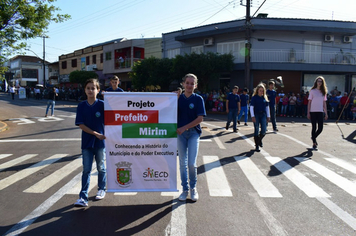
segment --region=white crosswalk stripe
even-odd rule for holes
[[[232,192],[225,174],[223,169],[220,163],[218,156],[203,156],[203,160],[207,178],[208,185],[210,196],[211,196],[218,197],[216,196],[225,197],[232,197]]]
[[[7,162],[0,165],[0,172],[10,167],[14,166],[31,158],[38,155],[39,154],[28,154],[20,157]]]
[[[237,164],[253,188],[261,198],[279,198],[283,197],[278,188],[271,181],[250,158],[243,156],[235,156],[234,158]],[[205,170],[206,182],[209,191],[209,195],[215,197],[232,197],[233,195],[230,183],[234,183],[235,181],[226,177],[224,168],[221,164],[218,156],[213,156],[203,155],[202,159]],[[264,156],[266,160],[309,197],[314,198],[329,198],[330,195],[295,168],[291,166],[279,157]],[[303,157],[295,157],[302,165],[325,178],[352,196],[356,196],[356,184],[350,180],[314,161]],[[82,163],[81,158],[77,158],[36,183],[22,191],[26,193],[42,193],[50,188],[81,167]],[[13,184],[46,167],[68,155],[66,154],[55,154],[55,155],[17,172],[1,180],[0,181],[0,191]],[[17,165],[38,155],[39,154],[27,154],[4,163],[0,164],[0,172]],[[337,166],[356,174],[356,166],[346,161],[336,158],[324,158],[324,159]],[[181,189],[179,174],[179,169],[177,169],[177,182],[178,192],[161,192],[161,196],[165,196],[178,197]],[[89,191],[97,188],[97,174],[95,162],[93,164],[93,171],[91,175],[91,182]],[[81,188],[81,180],[72,188],[66,193],[77,195]],[[135,196],[139,192],[118,192],[113,195],[128,195]],[[11,156],[14,154],[0,154],[3,158]]]
[[[52,156],[27,168],[16,173],[8,177],[1,180],[0,181],[0,190],[2,190],[15,183],[18,181],[23,179],[40,170],[59,160],[64,157],[68,155],[66,154],[56,154]]]
[[[13,154],[0,154],[0,159],[6,158],[12,155]]]
[[[82,165],[82,158],[78,158],[63,167],[54,172],[50,175],[38,182],[34,185],[25,190],[24,191],[24,192],[31,193],[42,193],[44,192],[54,185],[59,182],[69,174],[76,170],[78,168]]]
[[[240,157],[236,156],[235,159],[244,173],[247,178],[250,182],[261,198],[262,197],[269,197],[273,198],[274,197],[278,198],[282,197],[282,196],[278,190],[267,178],[249,158],[245,157]]]
[[[353,196],[355,197],[356,195],[356,184],[355,184],[347,179],[330,170],[323,166],[308,158],[298,157],[293,158],[299,161],[299,162],[313,170],[318,173],[325,178]]]
[[[97,175],[98,177],[98,172],[96,171],[92,171],[90,181],[89,192],[93,189],[98,186],[98,180]],[[67,194],[70,194],[79,195],[81,188],[81,181],[80,181],[76,183],[75,186],[68,191]],[[93,166],[95,165],[93,162]]]
[[[266,159],[284,175],[308,196],[312,198],[321,197],[331,197],[325,191],[302,174],[280,158],[278,157],[273,157],[267,156]]]

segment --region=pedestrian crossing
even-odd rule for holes
[[[330,194],[310,179],[306,173],[311,172],[326,180],[353,197],[356,197],[356,184],[352,178],[355,178],[356,170],[355,165],[341,159],[325,157],[323,164],[305,157],[293,157],[299,163],[298,168],[293,167],[280,157],[274,157],[266,155],[264,157],[265,162],[270,164],[307,196],[311,198],[330,198]],[[244,156],[234,156],[234,163],[229,163],[234,165],[234,178],[228,178],[227,171],[219,159],[223,157],[209,155],[202,155],[200,164],[203,168],[204,182],[198,179],[198,188],[205,185],[211,197],[234,197],[234,193],[233,189],[236,189],[236,184],[244,176],[253,190],[262,198],[283,198],[281,191],[282,187],[276,185],[272,178],[259,168],[255,159]],[[44,193],[53,186],[59,183],[69,175],[75,172],[80,174],[82,163],[82,158],[76,158],[50,174],[22,190],[25,193]],[[0,179],[0,191],[32,175],[34,175],[45,168],[69,155],[67,154],[55,154],[26,168]],[[28,154],[20,156],[16,158],[14,154],[0,154],[2,158],[3,162],[0,166],[0,172],[4,176],[7,169],[14,168],[18,165],[30,160],[39,154]],[[91,177],[90,191],[97,188],[97,174],[95,163],[93,163],[93,169]],[[81,182],[79,181],[65,194],[78,194],[81,188]],[[136,192],[118,192],[113,195],[129,195],[134,196],[140,194]],[[162,192],[160,196],[178,196],[179,192]],[[179,172],[177,169],[177,181],[178,191],[181,191]],[[299,170],[301,165],[304,167],[303,171]],[[335,171],[336,168],[340,170],[341,174]],[[343,172],[348,173],[343,176]]]

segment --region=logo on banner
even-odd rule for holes
[[[131,165],[133,164],[125,161],[123,161],[115,164],[117,167],[116,171],[117,173],[117,183],[122,187],[129,187],[132,182],[132,172]]]
[[[145,181],[167,181],[167,179],[169,176],[168,172],[164,171],[156,171],[153,169],[149,168],[148,167],[144,173],[143,171],[143,177]]]

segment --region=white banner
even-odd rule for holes
[[[137,93],[108,92],[104,93],[105,113],[106,158],[107,170],[107,192],[154,191],[177,191],[177,136],[176,132],[177,126],[177,95],[174,93]]]

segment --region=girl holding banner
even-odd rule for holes
[[[199,139],[202,132],[200,124],[203,120],[203,118],[206,114],[203,98],[199,95],[194,93],[194,90],[197,86],[197,77],[193,74],[188,74],[184,76],[182,85],[185,91],[178,97],[178,106],[177,143],[180,167],[181,184],[183,188],[183,192],[179,197],[180,202],[186,200],[190,190],[190,197],[192,201],[197,201],[199,197],[196,189],[197,177],[197,167],[196,162],[199,146]],[[189,184],[188,181],[188,176],[189,178]]]

